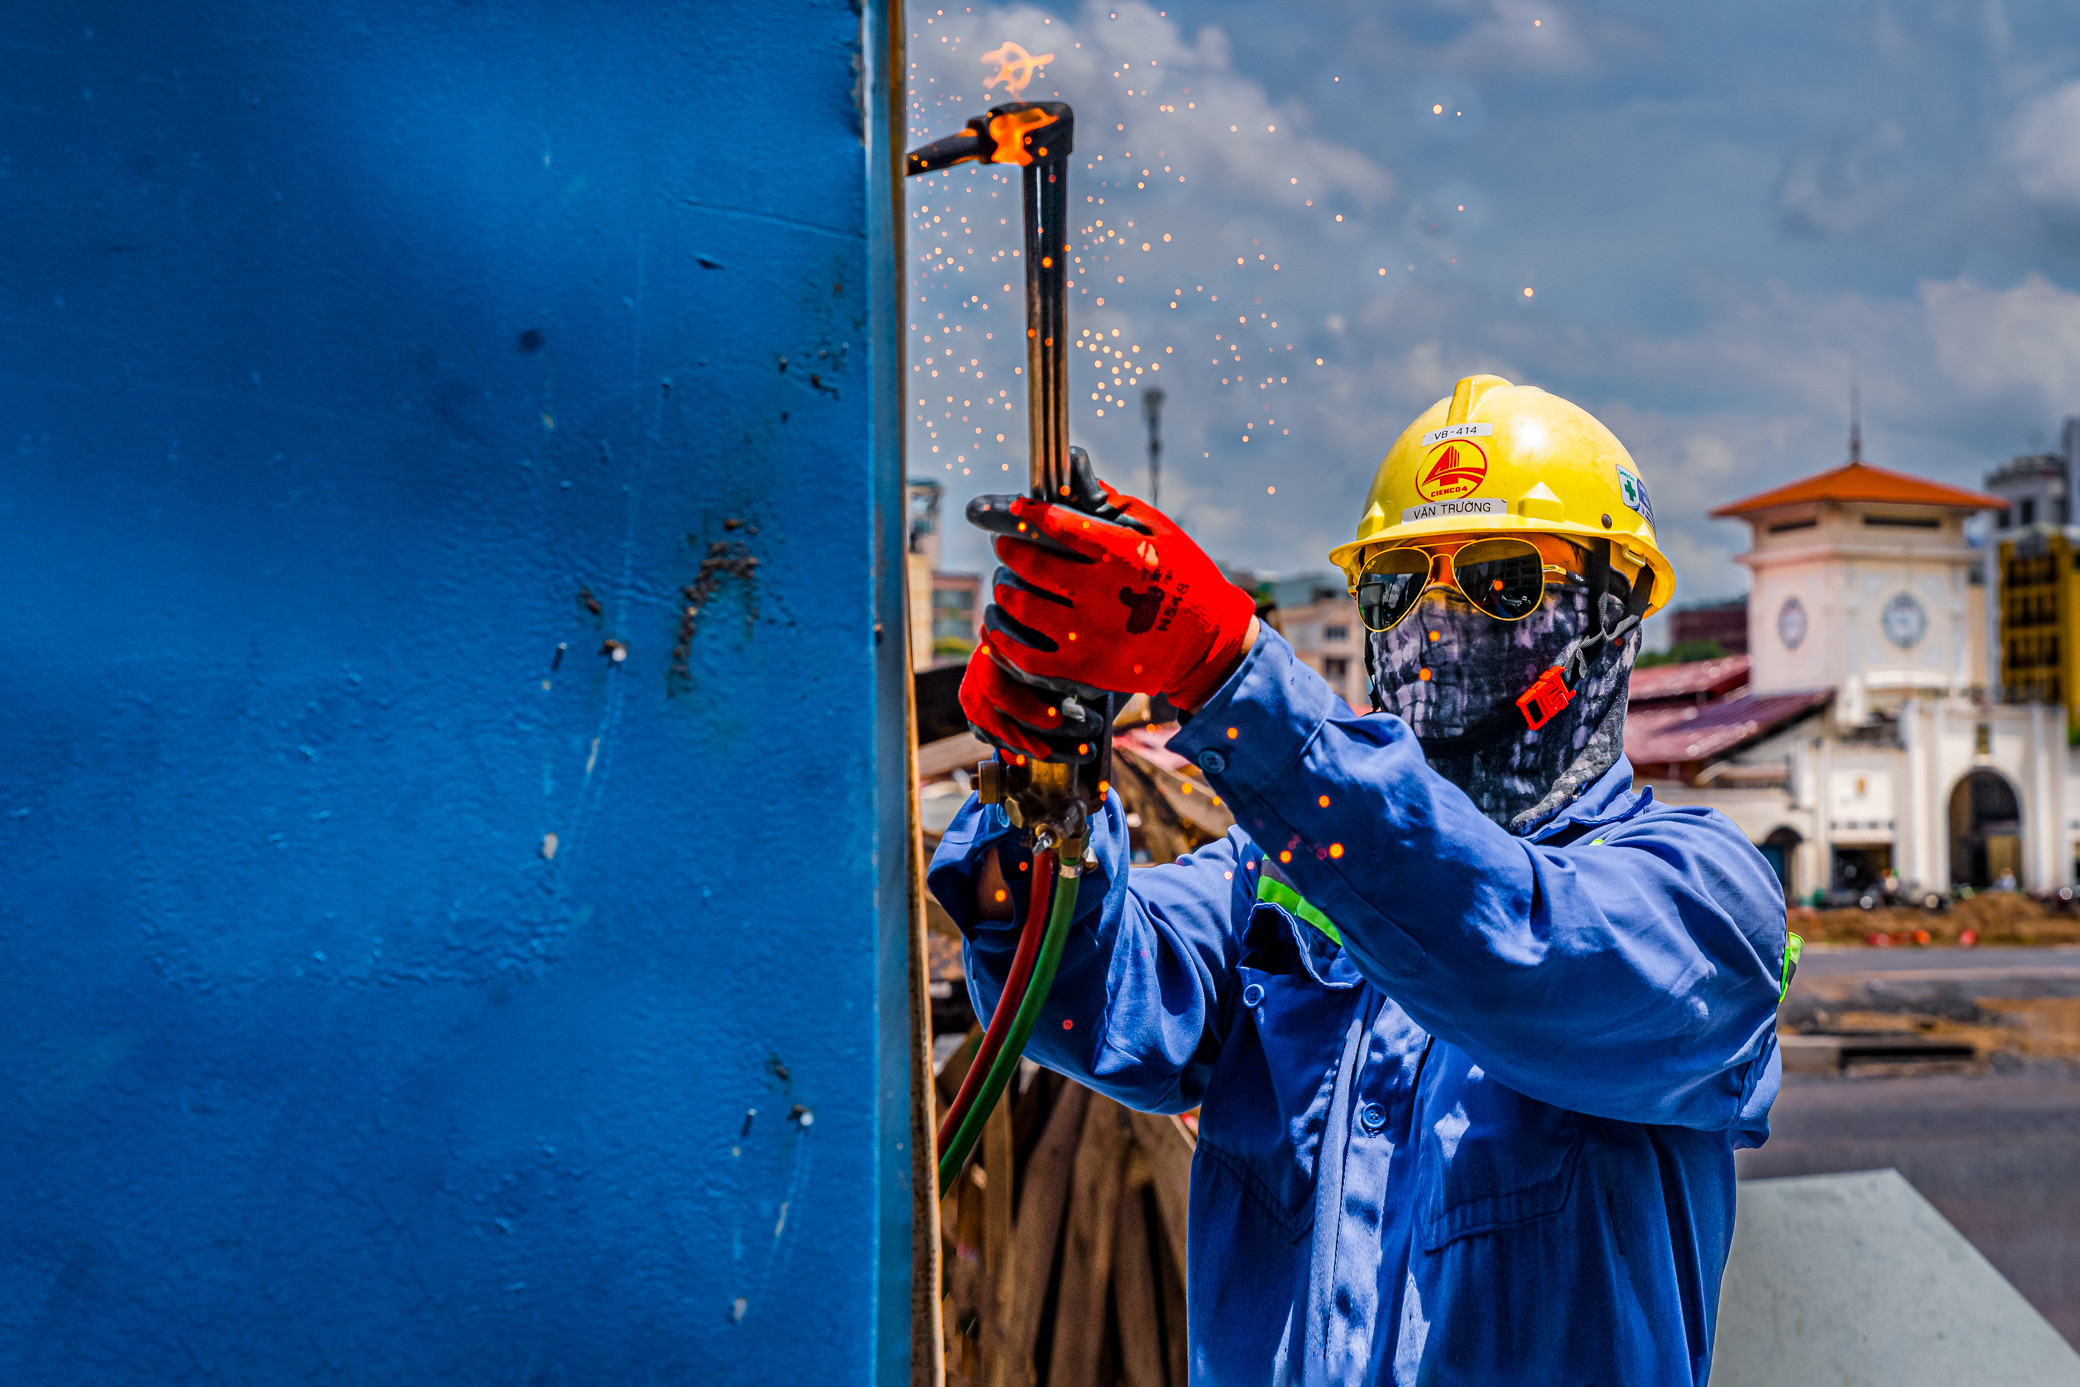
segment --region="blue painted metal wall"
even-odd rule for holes
[[[861,15],[843,0],[737,6],[369,0],[351,5],[127,2],[13,8],[0,113],[0,601],[7,640],[0,672],[0,1382],[857,1382],[902,1377],[909,1254],[902,953],[901,714],[900,535],[887,185],[861,136]],[[733,563],[690,623],[684,594],[715,545]]]

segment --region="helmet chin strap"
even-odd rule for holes
[[[1589,556],[1586,578],[1591,591],[1591,609],[1596,615],[1597,629],[1571,641],[1555,664],[1546,670],[1511,704],[1505,705],[1457,737],[1419,739],[1426,755],[1434,757],[1464,756],[1526,731],[1537,732],[1572,701],[1576,688],[1587,673],[1591,655],[1607,644],[1616,644],[1641,624],[1652,591],[1651,572],[1643,567],[1621,606],[1610,592],[1610,540],[1596,540],[1587,545]],[[1367,642],[1365,656],[1373,711],[1385,711],[1373,669],[1375,656],[1371,642]]]

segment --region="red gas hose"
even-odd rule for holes
[[[1015,953],[1005,984],[981,1043],[938,1130],[935,1149],[942,1154],[971,1107],[1009,1031],[1030,980],[1045,929],[1056,871],[1053,851],[1042,848],[1033,854],[1028,906]]]

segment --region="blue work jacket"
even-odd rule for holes
[[[1268,629],[1238,671],[1169,744],[1199,765],[1236,816],[1237,828],[1177,863],[1129,871],[1127,827],[1116,795],[1098,820],[1070,940],[1028,1052],[1040,1062],[1142,1111],[1201,1110],[1188,1228],[1188,1315],[1193,1384],[1514,1384],[1520,1387],[1704,1383],[1735,1210],[1734,1148],[1761,1144],[1781,1072],[1774,1028],[1787,939],[1784,897],[1766,861],[1726,818],[1711,809],[1658,805],[1622,761],[1529,838],[1513,837],[1429,768],[1406,723],[1388,714],[1356,715]],[[1026,859],[1002,813],[968,802],[932,862],[930,888],[966,934],[969,985],[979,1016],[991,1014],[1014,951],[1014,926],[977,920],[973,888],[986,849],[999,844],[1022,917]],[[1298,889],[1261,892],[1267,865]]]

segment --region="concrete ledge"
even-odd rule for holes
[[[1834,1074],[1851,1063],[1868,1062],[1951,1061],[1968,1062],[1978,1058],[1971,1044],[1954,1038],[1905,1033],[1785,1035],[1778,1037],[1785,1074]]]
[[[1742,1182],[1735,1239],[1722,1287],[1711,1387],[1776,1387],[1824,1383],[1847,1387],[1950,1387],[1970,1383],[1997,1383],[2005,1387],[2069,1387],[2080,1382],[2080,1356],[1896,1170]]]

